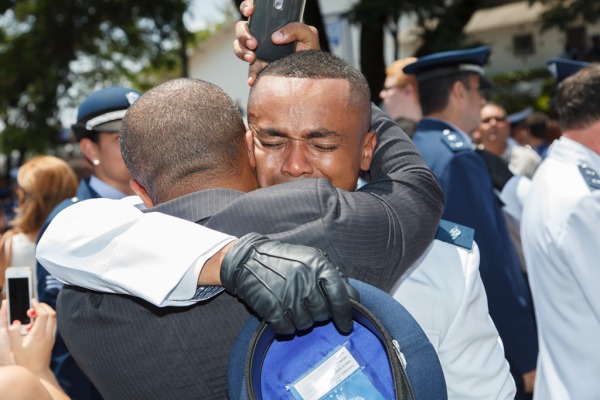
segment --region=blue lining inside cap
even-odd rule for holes
[[[392,338],[396,340],[407,362],[406,371],[415,399],[447,399],[447,391],[442,369],[435,350],[421,328],[404,307],[386,293],[370,285],[353,279],[349,279],[350,284],[358,290],[361,297],[361,304],[381,321]],[[263,390],[258,390],[261,385],[263,376],[256,372],[261,370],[263,358],[275,335],[270,327],[263,325],[255,318],[250,318],[240,334],[231,352],[228,370],[228,394],[230,399],[245,400],[261,397]],[[278,371],[283,363],[270,366],[270,370]],[[353,319],[363,321],[356,314],[353,309]],[[256,341],[254,350],[250,343]],[[320,360],[315,360],[316,365]],[[262,330],[270,330],[270,333]],[[378,377],[383,380],[382,376]]]
[[[337,330],[332,322],[317,326],[307,334],[295,336],[293,341],[278,337],[272,342],[266,354],[262,365],[261,384],[262,398],[267,399],[294,399],[293,394],[285,388],[304,376],[325,360],[336,349],[344,345],[361,366],[366,366],[362,371],[384,398],[389,399],[395,398],[392,375],[387,354],[380,339],[367,328],[355,321],[353,333],[344,336]]]

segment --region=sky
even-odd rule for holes
[[[190,12],[188,12],[184,19],[189,30],[193,31],[205,28],[206,26],[206,22],[220,22],[223,18],[223,13],[221,10],[225,7],[233,7],[233,0],[192,0],[190,8]]]

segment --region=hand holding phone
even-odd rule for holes
[[[296,42],[284,44],[274,44],[271,37],[274,32],[291,22],[300,22],[303,16],[305,4],[305,0],[254,0],[254,11],[249,21],[249,29],[251,34],[258,42],[255,52],[258,60],[267,61],[273,61],[295,52],[295,48]]]
[[[3,300],[0,309],[0,365],[19,365],[26,368],[37,376],[44,376],[49,379],[54,376],[49,368],[50,364],[51,354],[55,341],[57,328],[56,313],[50,306],[32,299],[32,309],[28,312],[34,321],[28,334],[24,336],[16,326],[12,325],[7,318],[8,312],[8,300]]]
[[[7,326],[8,325],[7,320],[7,300],[2,300],[0,308],[0,366],[12,365],[16,365],[15,359],[11,349],[9,333]]]
[[[21,334],[25,335],[27,332],[27,325],[31,323],[31,318],[27,315],[27,311],[31,308],[31,300],[33,292],[32,281],[33,283],[32,269],[29,267],[10,267],[6,269],[5,278],[7,294],[8,308],[8,314],[7,321],[10,326],[15,319],[21,322]]]
[[[254,51],[257,46],[257,40],[250,34],[248,21],[239,21],[235,26],[235,39],[233,43],[233,49],[234,53],[239,59],[249,63],[248,80],[248,85],[252,86],[258,74],[269,62],[258,60]],[[270,37],[275,44],[284,44],[296,42],[295,51],[314,50],[320,50],[319,36],[316,28],[305,24],[301,22],[292,22],[277,31],[277,35]],[[252,0],[244,0],[240,6],[240,11],[244,17],[250,18],[254,13],[255,8]]]

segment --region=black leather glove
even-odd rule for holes
[[[221,264],[220,276],[223,287],[230,293],[242,300],[258,314],[280,334],[288,334],[311,327],[315,321],[323,321],[332,317],[337,328],[343,332],[351,332],[353,325],[350,298],[358,301],[358,293],[321,251],[310,247],[281,243],[256,233],[250,233],[239,239],[227,252]]]
[[[488,151],[481,149],[474,150],[482,159],[486,165],[492,181],[493,185],[497,190],[502,191],[505,185],[514,175],[510,170],[507,163],[503,159],[496,155]]]

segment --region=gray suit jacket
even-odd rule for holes
[[[435,179],[425,166],[409,138],[378,109],[374,118],[378,126],[379,143],[368,179],[372,182],[355,192],[345,192],[334,188],[325,179],[308,179],[263,189],[247,194],[225,189],[210,189],[184,196],[158,206],[153,210],[167,213],[239,236],[252,231],[257,231],[288,242],[309,245],[322,249],[351,277],[363,280],[387,291],[428,245],[435,235],[444,199]],[[188,398],[221,399],[226,397],[226,366],[233,340],[249,315],[241,304],[227,294],[185,309],[158,308],[128,296],[103,294],[66,286],[61,292],[57,306],[60,331],[73,357],[106,399]]]

